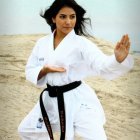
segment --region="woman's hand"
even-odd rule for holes
[[[45,65],[43,68],[45,72],[46,70],[46,73],[50,73],[59,72],[65,72],[67,70],[65,68],[61,67],[51,66]]]
[[[65,68],[61,67],[51,66],[45,65],[41,70],[38,76],[38,80],[39,80],[44,76],[49,73],[60,72],[64,72],[67,70]]]
[[[118,42],[114,50],[115,55],[116,59],[119,63],[123,62],[127,56],[128,56],[130,47],[130,43],[128,35],[124,35],[121,40],[122,41]]]

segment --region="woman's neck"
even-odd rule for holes
[[[56,30],[54,36],[54,38],[56,38],[60,40],[61,40],[67,35],[63,33]]]
[[[54,49],[58,48],[57,47],[64,38],[66,35],[60,33],[56,31],[55,30],[54,37]]]

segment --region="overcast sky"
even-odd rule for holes
[[[140,50],[140,20],[139,16],[140,10],[140,0],[76,0],[77,2],[85,8],[87,12],[86,16],[90,17],[92,21],[92,31],[93,35],[115,42],[121,38],[122,34],[128,33],[132,39],[133,48],[137,49],[135,50]],[[53,1],[54,0],[0,0],[0,34],[23,34],[44,33],[49,33],[50,29],[43,19],[39,16],[39,11],[43,10],[49,6]]]

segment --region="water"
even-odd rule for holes
[[[138,0],[110,0],[106,1],[102,0],[76,0],[77,2],[85,8],[87,12],[86,16],[90,17],[92,20],[92,34],[100,38],[102,38],[112,42],[115,43],[120,40],[122,35],[127,33],[130,37],[132,49],[134,51],[140,51],[140,22],[139,15],[140,11],[139,9],[140,5],[140,1]],[[0,26],[0,35],[21,34],[30,34],[47,33],[51,33],[50,28],[40,16],[39,17],[39,12],[47,7],[52,3],[52,0],[29,0],[0,0],[0,15],[1,19]]]

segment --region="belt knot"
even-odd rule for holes
[[[58,97],[58,92],[59,94],[62,93],[61,88],[57,86],[50,86],[48,83],[47,86],[48,92],[50,97]]]

